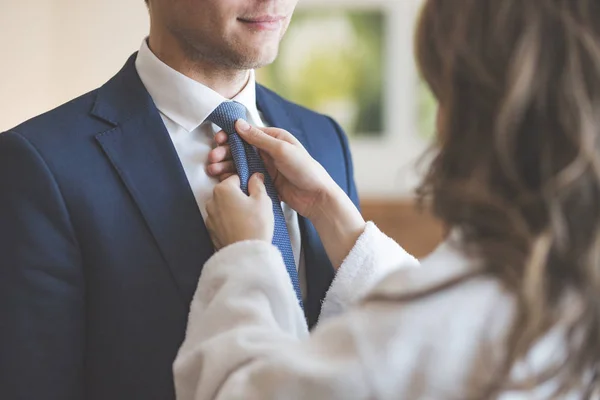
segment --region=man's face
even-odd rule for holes
[[[298,0],[151,0],[151,10],[153,22],[163,25],[181,44],[188,57],[206,60],[229,68],[244,69],[258,68],[274,61],[278,53],[279,44],[288,26]]]

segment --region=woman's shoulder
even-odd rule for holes
[[[502,346],[511,327],[514,316],[515,304],[512,296],[493,277],[477,274],[471,262],[446,243],[429,257],[423,259],[419,268],[401,269],[395,271],[378,284],[362,304],[362,309],[370,322],[359,325],[364,329],[375,331],[380,339],[380,332],[386,331],[387,335],[383,340],[387,349],[394,349],[390,362],[411,365],[407,370],[421,370],[425,393],[419,398],[440,398],[432,396],[455,391],[459,399],[463,395],[462,391],[472,379],[486,378],[502,356]],[[362,343],[362,347],[377,346],[377,343]],[[374,334],[361,334],[360,337],[374,337]],[[411,371],[411,379],[416,378]]]
[[[502,340],[512,324],[516,303],[514,296],[506,290],[500,281],[493,277],[479,272],[477,261],[464,255],[460,249],[447,241],[430,255],[422,260],[420,268],[398,269],[389,275],[377,285],[366,299],[365,303],[375,304],[380,303],[388,304],[398,311],[398,317],[410,322],[410,325],[431,328],[429,332],[423,332],[423,336],[432,335],[433,340],[438,340],[440,333],[450,341],[459,338],[481,336],[492,341]]]
[[[476,291],[479,295],[488,294],[484,297],[494,298],[501,302],[512,303],[512,295],[505,290],[501,282],[492,276],[483,273],[476,258],[467,256],[460,248],[456,241],[449,240],[443,243],[428,256],[420,260],[420,268],[397,268],[376,286],[369,297],[396,299],[420,298],[455,295],[459,298],[472,297]]]

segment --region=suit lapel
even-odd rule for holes
[[[304,305],[307,318],[311,327],[315,325],[319,317],[323,298],[329,287],[334,277],[334,270],[327,256],[321,241],[312,223],[306,218],[299,216],[299,222],[301,230],[302,248],[304,254],[307,288],[307,300]],[[315,154],[312,148],[308,135],[302,130],[300,122],[289,113],[280,99],[263,87],[258,84],[257,89],[257,106],[271,126],[285,129],[294,135],[314,158]]]
[[[186,306],[191,302],[200,273],[201,267],[213,252],[213,246],[176,151],[159,113],[137,74],[134,55],[129,60],[123,70],[99,90],[98,97],[92,113],[113,124],[114,128],[95,137],[108,157],[140,211],[162,254]]]

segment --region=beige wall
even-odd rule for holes
[[[118,70],[130,54],[137,49],[148,29],[148,19],[143,0],[0,0],[0,53],[2,57],[0,64],[0,131],[5,130],[27,119],[57,106],[102,84]]]
[[[54,12],[51,2],[36,0],[0,0],[0,131],[39,112],[48,108],[53,102],[55,92],[52,69],[49,62],[54,51],[55,43],[52,33],[55,29]]]

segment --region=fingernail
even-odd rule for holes
[[[250,128],[250,126],[248,122],[243,119],[238,119],[238,126],[240,130],[245,131],[249,130]]]
[[[260,182],[263,182],[264,184],[265,179],[264,174],[260,173],[258,175],[258,179],[262,181]]]

